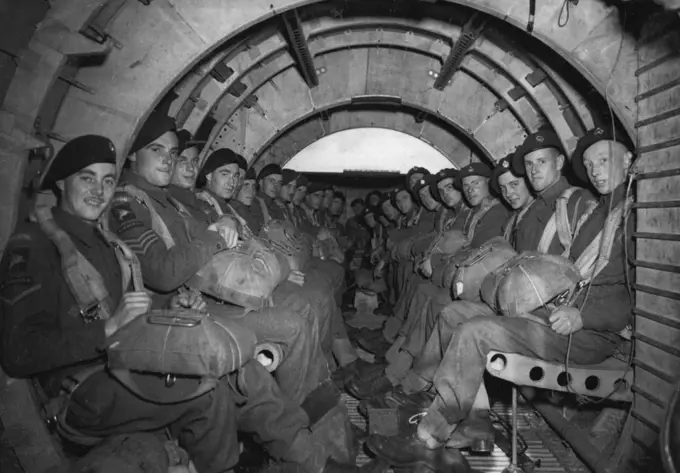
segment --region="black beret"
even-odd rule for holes
[[[206,182],[206,176],[219,168],[229,164],[237,164],[239,168],[245,171],[247,170],[247,162],[244,157],[227,148],[222,148],[213,152],[206,160],[198,175],[196,184],[198,188],[205,186]]]
[[[252,167],[247,170],[245,175],[244,180],[256,180],[256,173],[254,169]]]
[[[501,192],[500,187],[498,181],[499,177],[507,172],[512,172],[514,176],[522,177],[515,173],[512,165],[513,155],[515,154],[511,153],[506,156],[498,161],[492,172],[489,182],[489,187],[492,192],[497,196],[501,196]]]
[[[178,147],[180,153],[187,149],[192,147],[196,147],[200,150],[205,143],[204,141],[197,141],[193,140],[191,133],[187,130],[184,129],[177,131]]]
[[[289,169],[283,169],[282,172],[282,184],[285,185],[291,182],[296,180],[298,178],[298,174],[296,171]]]
[[[70,176],[92,164],[99,163],[105,163],[116,164],[116,151],[114,145],[108,138],[97,135],[84,135],[71,140],[65,145],[61,149],[49,163],[39,188],[44,189],[53,186],[55,182],[62,180]]]
[[[436,182],[438,183],[445,179],[450,178],[454,179],[454,180],[458,177],[459,171],[453,168],[445,168],[447,169],[443,169],[436,173],[437,180]]]
[[[556,133],[547,127],[542,127],[536,132],[527,136],[524,142],[515,152],[512,159],[512,165],[516,176],[525,176],[525,170],[524,157],[531,152],[542,149],[555,148],[561,153],[564,153],[560,140]]]
[[[317,182],[311,182],[307,187],[307,194],[310,195],[319,192],[325,191],[325,186],[323,183]]]
[[[464,178],[470,176],[478,176],[487,177],[487,178],[491,176],[491,171],[490,167],[483,163],[479,162],[474,162],[462,168],[459,172],[457,176],[454,181],[454,187],[460,190],[462,189],[462,183]]]
[[[410,191],[404,186],[400,186],[391,191],[390,196],[392,204],[396,209],[397,207],[397,196],[401,191],[408,192],[410,195]]]
[[[333,198],[334,199],[339,199],[343,200],[343,203],[346,199],[346,197],[344,193],[340,191],[334,191]]]
[[[310,183],[309,179],[305,176],[301,174],[300,174],[297,181],[297,187],[308,187]]]
[[[146,121],[137,135],[130,151],[131,154],[136,152],[143,148],[167,132],[176,130],[176,125],[174,120],[166,115],[154,112],[153,112]]]
[[[419,173],[425,175],[429,175],[430,171],[422,167],[417,166],[413,166],[407,173],[405,181],[407,187],[408,186],[409,186],[410,177],[414,174]]]
[[[576,147],[571,158],[571,163],[575,176],[585,183],[589,183],[587,172],[583,163],[583,155],[589,147],[600,141],[612,141],[617,142],[627,147],[629,146],[625,141],[625,136],[622,134],[614,134],[610,128],[601,127],[597,127],[590,130],[578,140]]]
[[[417,196],[423,188],[427,187],[431,190],[431,186],[434,182],[435,187],[438,181],[437,176],[429,174],[418,180],[415,184],[413,190]]]
[[[382,205],[385,202],[390,202],[391,204],[391,192],[389,192],[381,194],[380,200],[378,205]]]
[[[271,175],[282,175],[283,171],[279,165],[271,163],[261,169],[257,176],[257,180],[259,181]]]

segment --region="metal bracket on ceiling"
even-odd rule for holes
[[[463,28],[460,35],[453,46],[439,73],[434,84],[434,88],[440,91],[444,89],[460,66],[465,55],[481,35],[486,23],[486,19],[481,13],[475,12],[466,23]]]
[[[422,110],[416,115],[415,116],[415,122],[419,124],[425,121],[425,120],[429,114],[425,111],[422,111]]]
[[[297,63],[300,72],[305,81],[310,88],[318,86],[319,82],[318,76],[314,66],[314,61],[309,48],[297,10],[293,10],[282,15],[285,26],[285,35],[291,52]]]
[[[79,31],[85,37],[99,44],[104,44],[108,39],[118,49],[122,49],[123,45],[110,35],[107,30],[108,25],[120,11],[127,0],[110,0],[102,5],[88,20]]]
[[[235,71],[224,63],[220,62],[220,63],[216,64],[214,68],[210,71],[210,75],[217,81],[221,83],[225,83],[228,79],[230,77],[234,74]]]

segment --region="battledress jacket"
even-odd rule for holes
[[[1,359],[4,370],[13,378],[37,377],[48,396],[58,395],[62,379],[79,371],[90,364],[102,362],[106,338],[104,320],[86,321],[79,313],[79,308],[62,272],[61,257],[56,247],[36,223],[26,222],[20,224],[8,244],[0,268],[0,305],[2,326]],[[114,250],[94,227],[56,207],[53,211],[54,222],[71,238],[77,249],[94,267],[100,274],[111,301],[111,311],[115,310],[123,294],[121,270]]]

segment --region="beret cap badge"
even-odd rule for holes
[[[536,142],[540,143],[544,142],[545,138],[541,135],[537,135],[535,138]]]
[[[471,165],[468,169],[469,172],[473,172],[474,170],[472,166]]]
[[[503,160],[501,164],[502,167],[505,168],[509,168],[509,164],[508,160]]]
[[[601,128],[599,127],[594,130],[594,134],[600,136],[604,134],[604,130]]]

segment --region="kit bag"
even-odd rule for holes
[[[517,255],[517,253],[509,242],[502,237],[496,237],[489,240],[479,247],[464,249],[457,254],[445,272],[444,287],[451,287],[453,298],[471,301],[480,301],[480,292],[483,281],[489,274]]]
[[[263,226],[260,232],[260,238],[267,242],[270,247],[276,252],[284,256],[288,261],[289,266],[291,270],[303,271],[308,264],[312,257],[312,248],[309,240],[305,238],[303,234],[296,229],[292,223],[282,220],[272,220]]]
[[[582,278],[576,265],[565,257],[528,251],[516,256],[487,276],[482,283],[481,295],[483,301],[500,314],[513,317],[519,317],[537,311],[546,316],[552,312],[552,308],[563,305],[577,289]]]
[[[290,267],[286,257],[275,252],[258,239],[254,238],[247,241],[239,243],[235,248],[220,252],[214,255],[209,262],[194,275],[187,283],[188,287],[196,289],[217,299],[237,305],[252,310],[258,310],[271,305],[271,295],[278,284],[287,279],[290,272]]]
[[[108,341],[107,353],[109,371],[124,385],[143,398],[149,398],[150,392],[143,384],[144,378],[134,373],[148,373],[164,376],[169,387],[176,381],[176,377],[193,378],[196,382],[182,385],[189,386],[187,392],[177,393],[178,399],[166,399],[166,402],[176,402],[195,398],[213,389],[222,377],[236,370],[256,355],[256,337],[253,332],[230,321],[219,320],[205,313],[187,309],[168,310],[155,310],[134,320],[117,331]],[[159,399],[151,399],[157,402],[164,402]]]

